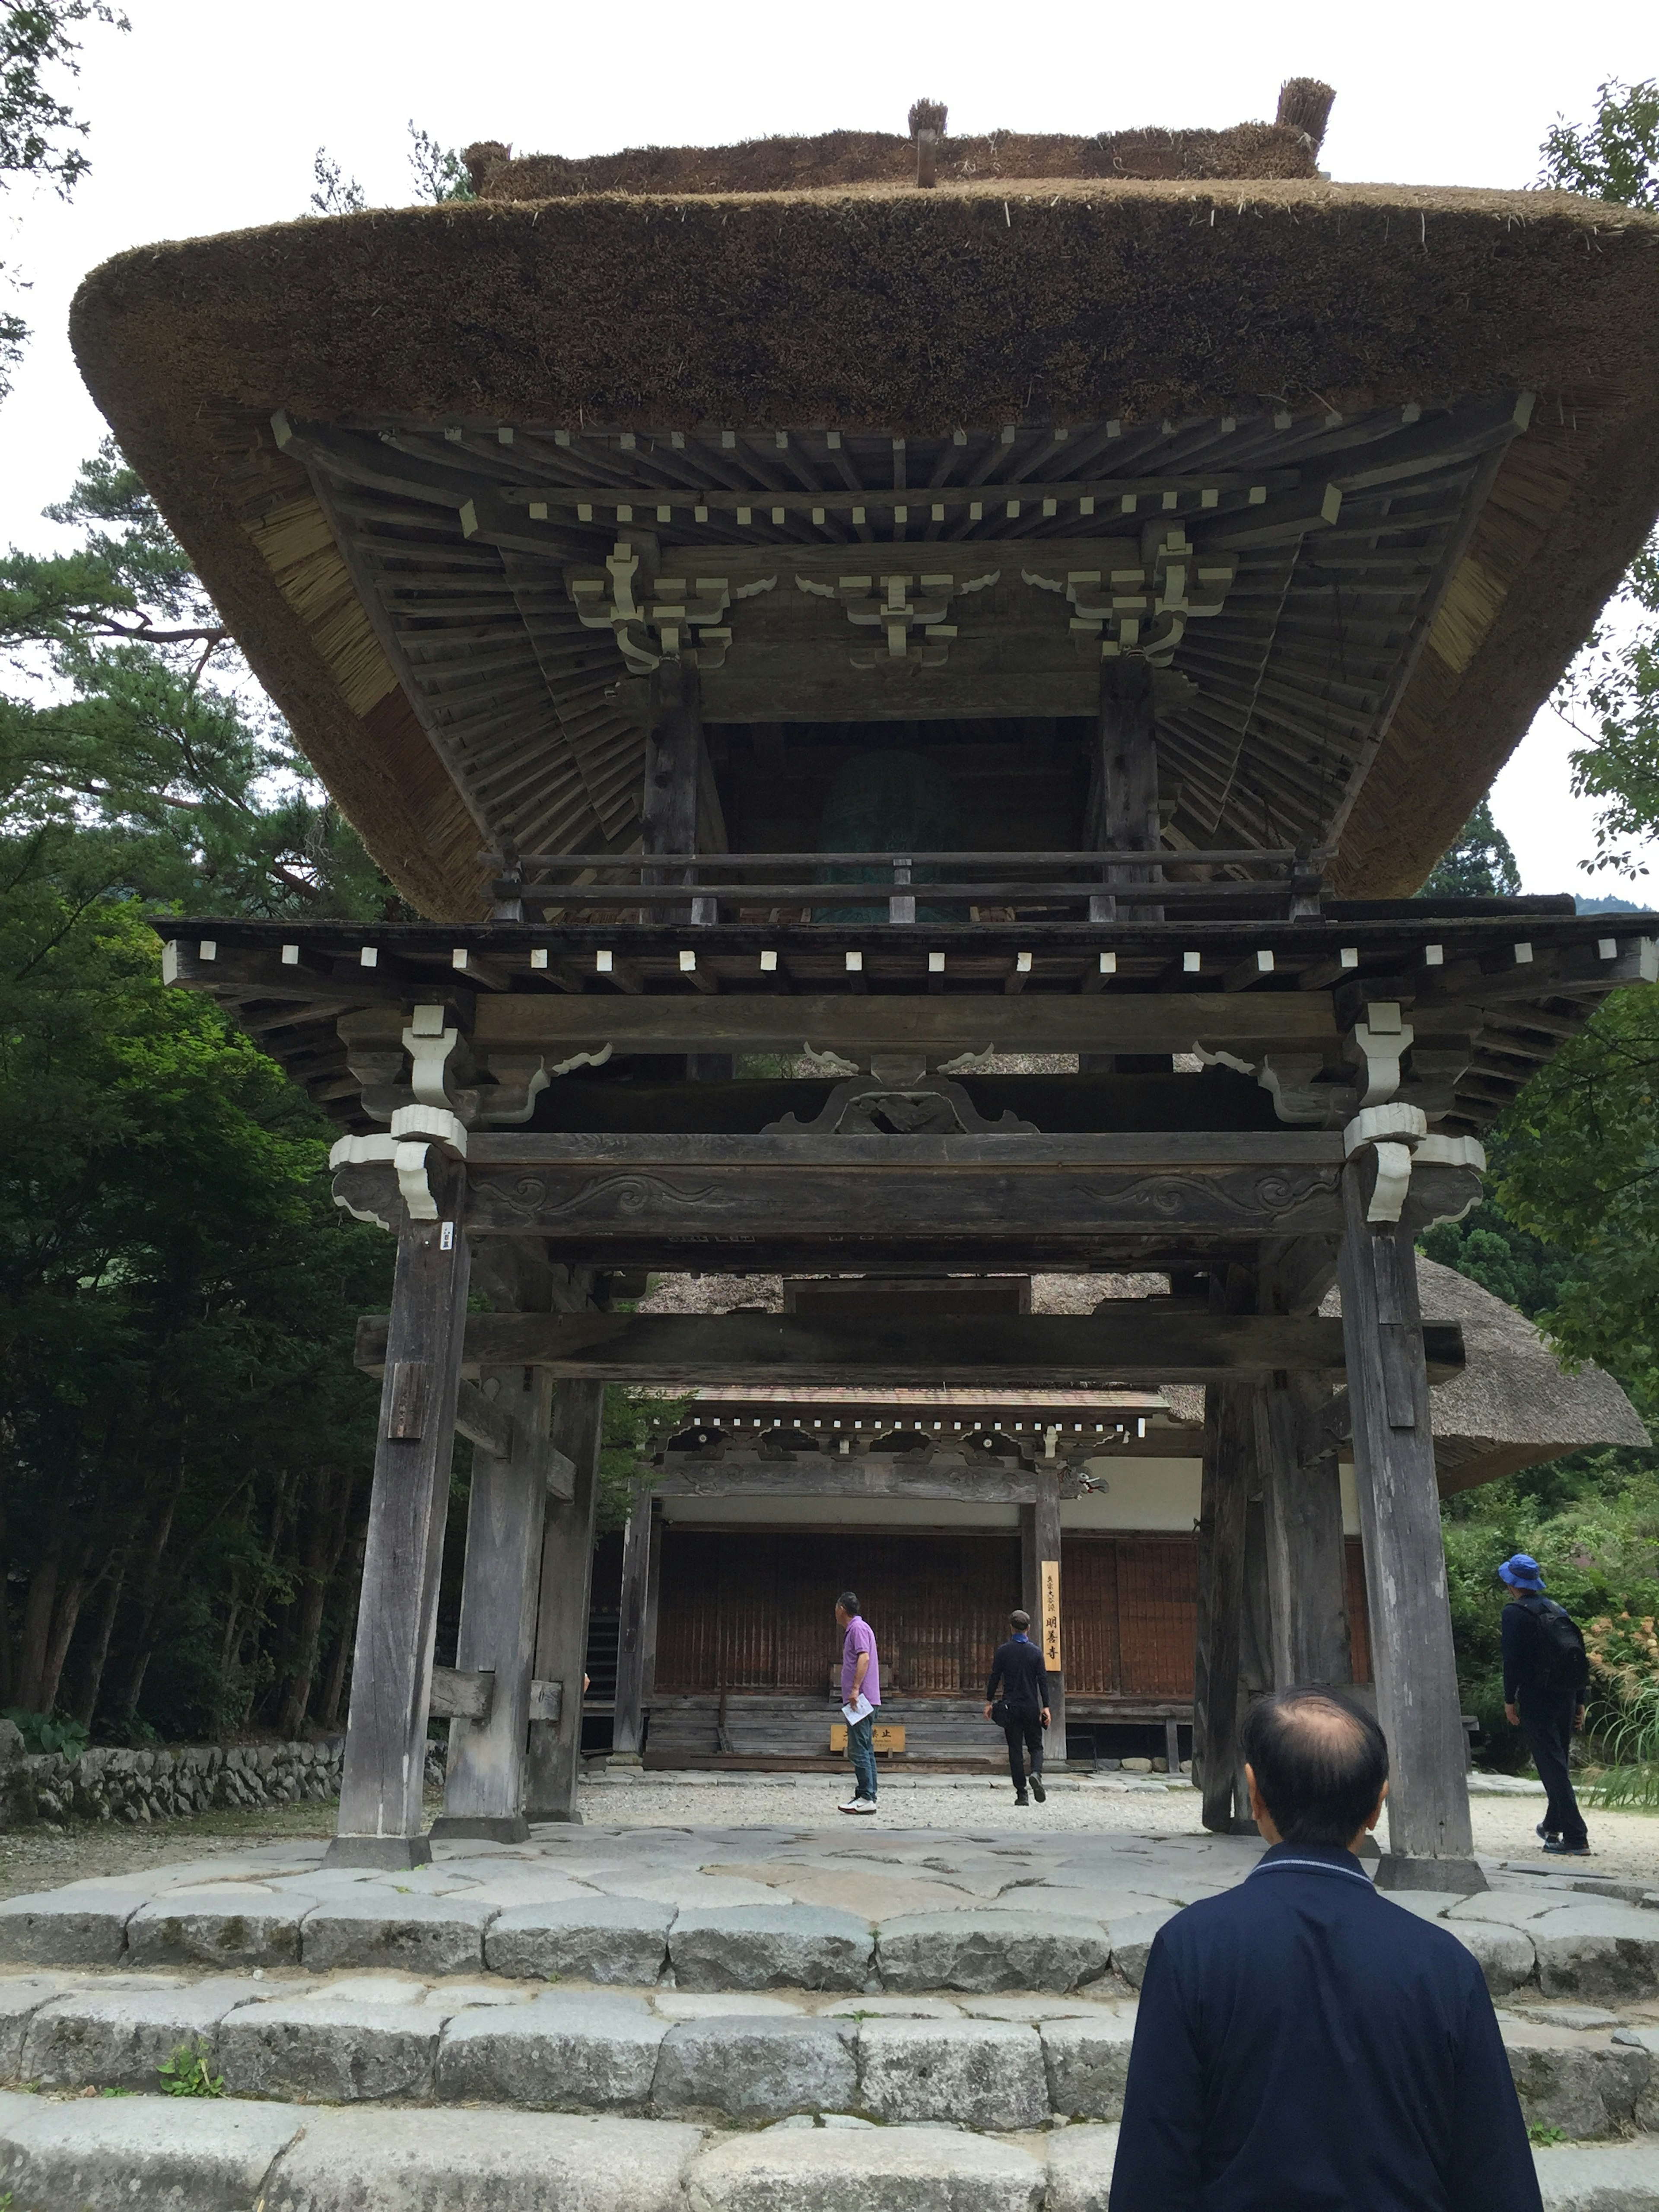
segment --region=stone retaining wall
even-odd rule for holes
[[[59,1826],[71,1820],[138,1825],[224,1807],[267,1808],[308,1798],[323,1803],[338,1796],[344,1738],[321,1741],[225,1747],[201,1745],[150,1750],[92,1748],[74,1759],[57,1753],[0,1755],[0,1820],[9,1828],[42,1824]]]

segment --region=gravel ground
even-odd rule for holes
[[[238,1850],[265,1841],[329,1836],[332,1832],[332,1808],[307,1804],[268,1810],[224,1811],[139,1827],[106,1826],[0,1832],[0,1896],[12,1896],[85,1879]],[[1006,1784],[981,1789],[910,1787],[883,1792],[878,1815],[855,1824],[864,1834],[880,1827],[1027,1833],[1033,1828],[1152,1835],[1200,1833],[1195,1794],[1182,1791],[1086,1790],[1055,1791],[1045,1805],[1017,1811]],[[854,1825],[835,1812],[843,1787],[814,1777],[807,1784],[721,1780],[720,1786],[601,1785],[582,1792],[584,1818],[595,1826],[623,1826],[846,1828]],[[1588,1862],[1545,1860],[1534,1832],[1541,1798],[1475,1798],[1472,1807],[1476,1850],[1482,1855],[1577,1872],[1659,1883],[1659,1815],[1592,1811],[1589,1816],[1595,1858]]]

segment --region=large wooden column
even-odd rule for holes
[[[1242,1662],[1249,1504],[1255,1471],[1255,1413],[1252,1385],[1228,1383],[1206,1387],[1199,1543],[1194,1680],[1194,1774],[1203,1793],[1202,1823],[1214,1832],[1232,1832],[1235,1823],[1235,1747],[1243,1683]],[[1211,1309],[1221,1312],[1248,1312],[1255,1305],[1255,1271],[1237,1266],[1215,1269],[1211,1277]]]
[[[1352,1680],[1346,1601],[1346,1566],[1340,1477],[1335,1446],[1325,1432],[1324,1417],[1332,1400],[1323,1379],[1295,1372],[1274,1376],[1255,1393],[1256,1448],[1261,1471],[1271,1673],[1275,1688],[1297,1684],[1347,1685]]]
[[[431,1849],[422,1831],[422,1791],[438,1597],[470,1268],[467,1243],[461,1228],[465,1183],[464,1168],[441,1162],[434,1149],[427,1154],[441,1218],[430,1222],[401,1218],[358,1619],[337,1835],[329,1850],[328,1864],[404,1869],[428,1861]]]
[[[1414,1255],[1410,1231],[1398,1224],[1367,1222],[1366,1211],[1376,1171],[1372,1158],[1362,1152],[1342,1173],[1345,1231],[1339,1266],[1356,1474],[1364,1546],[1377,1711],[1390,1751],[1389,1850],[1379,1864],[1379,1887],[1481,1890],[1486,1884],[1474,1860]]]
[[[526,1814],[529,1820],[580,1820],[576,1796],[580,1769],[583,1674],[587,1637],[599,1456],[601,1440],[605,1384],[598,1381],[562,1381],[555,1391],[551,1444],[572,1461],[575,1473],[571,1498],[549,1501],[545,1516],[534,1668],[536,1677],[563,1686],[559,1718],[531,1725],[526,1779]]]
[[[642,815],[642,852],[692,854],[705,849],[724,849],[725,836],[707,757],[697,671],[688,659],[679,658],[662,660],[651,679]],[[705,924],[718,921],[717,897],[690,897],[684,906],[655,906],[645,909],[645,919]],[[730,1054],[690,1054],[686,1070],[691,1079],[731,1079],[733,1059]],[[688,879],[690,870],[642,871],[642,883],[660,884]]]
[[[1033,1613],[1033,1629],[1043,1654],[1048,1680],[1050,1724],[1045,1735],[1045,1759],[1063,1766],[1066,1757],[1063,1633],[1061,1616],[1062,1558],[1060,1508],[1060,1462],[1039,1458],[1036,1467],[1036,1497],[1033,1511],[1032,1531],[1037,1605]]]
[[[456,1662],[458,1671],[484,1670],[493,1676],[489,1711],[485,1720],[452,1719],[442,1815],[433,1824],[433,1837],[526,1840],[525,1777],[547,1485],[547,1439],[552,1390],[547,1370],[484,1370],[480,1388],[498,1409],[514,1417],[515,1450],[505,1459],[475,1445]]]
[[[637,1481],[624,1536],[619,1614],[618,1650],[611,1753],[613,1764],[639,1765],[647,1678],[653,1660],[654,1620],[651,1600],[654,1585],[653,1493],[647,1483]]]
[[[1103,661],[1097,758],[1091,800],[1091,841],[1097,849],[1159,851],[1161,838],[1156,729],[1151,672],[1142,659],[1121,659]],[[1161,868],[1151,864],[1146,867],[1115,866],[1108,870],[1109,882],[1153,882],[1161,879]],[[1111,920],[1117,915],[1117,898],[1109,890],[1091,899],[1091,920]],[[1130,919],[1162,921],[1163,907],[1135,903],[1126,910]]]

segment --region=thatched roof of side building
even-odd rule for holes
[[[1523,1468],[1584,1449],[1605,1445],[1647,1446],[1651,1439],[1626,1394],[1612,1376],[1591,1363],[1574,1372],[1565,1369],[1540,1331],[1517,1310],[1468,1278],[1419,1255],[1417,1261],[1420,1301],[1425,1320],[1459,1323],[1463,1330],[1467,1364],[1462,1374],[1433,1388],[1431,1402],[1440,1489],[1443,1494],[1501,1479]],[[1340,1296],[1334,1290],[1321,1309],[1327,1315],[1340,1314]]]
[[[314,764],[380,863],[422,912],[455,920],[487,911],[479,848],[512,838],[527,851],[623,850],[638,840],[643,738],[610,641],[580,628],[564,595],[560,546],[490,502],[571,463],[625,480],[640,443],[683,438],[695,481],[718,483],[728,437],[764,477],[778,435],[828,482],[824,441],[910,438],[917,483],[962,425],[988,471],[1012,428],[1024,469],[1175,468],[1194,450],[1279,450],[1340,481],[1358,441],[1462,437],[1462,473],[1419,462],[1420,580],[1390,599],[1387,497],[1354,495],[1381,560],[1298,568],[1296,550],[1261,556],[1245,613],[1194,627],[1197,706],[1172,713],[1159,744],[1182,805],[1175,828],[1197,845],[1334,839],[1340,894],[1396,896],[1418,885],[1548,695],[1659,508],[1659,217],[1564,196],[1330,184],[1266,125],[1250,179],[1052,173],[1007,141],[1000,174],[942,143],[936,188],[921,191],[884,141],[864,181],[775,185],[806,142],[772,142],[764,185],[715,185],[741,152],[620,157],[619,189],[593,190],[604,165],[500,164],[477,202],[305,221],[126,252],[88,277],[72,310],[75,350],[89,386]],[[410,618],[392,586],[414,558],[436,557],[477,635]],[[1495,410],[1504,440],[1473,460],[1468,427]],[[1324,602],[1346,574],[1358,592],[1332,630]],[[1052,157],[1076,170],[1109,158],[1083,140]],[[1020,518],[1021,544],[1072,523]],[[310,429],[281,443],[273,416]]]

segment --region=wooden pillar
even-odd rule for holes
[[[612,1764],[639,1765],[642,1738],[646,1677],[651,1653],[653,1568],[653,1496],[647,1483],[636,1481],[624,1536],[619,1613],[618,1650],[612,1741]]]
[[[1102,663],[1097,748],[1091,804],[1091,842],[1097,848],[1159,851],[1161,840],[1156,731],[1151,673],[1143,660],[1119,659]],[[1154,882],[1161,879],[1161,867],[1151,864],[1145,868],[1119,866],[1108,870],[1109,882]],[[1117,898],[1109,890],[1091,899],[1091,920],[1117,919]],[[1126,918],[1156,921],[1164,918],[1162,906],[1134,904],[1125,908]]]
[[[1298,1684],[1348,1685],[1352,1679],[1346,1601],[1346,1564],[1340,1479],[1335,1445],[1324,1434],[1324,1414],[1332,1400],[1323,1380],[1301,1374],[1275,1376],[1255,1393],[1256,1451],[1261,1474],[1271,1674],[1275,1688]]]
[[[569,1500],[550,1500],[545,1514],[534,1669],[537,1679],[562,1684],[562,1696],[558,1720],[531,1723],[525,1807],[529,1820],[580,1820],[575,1796],[580,1770],[583,1673],[587,1637],[599,1456],[601,1441],[605,1385],[598,1381],[561,1382],[554,1396],[551,1444],[574,1464],[573,1495]]]
[[[434,1824],[432,1836],[525,1841],[525,1765],[535,1648],[538,1587],[547,1491],[546,1449],[552,1383],[546,1370],[485,1370],[480,1386],[498,1408],[514,1415],[516,1448],[511,1458],[499,1458],[475,1444],[456,1664],[459,1670],[488,1670],[494,1675],[489,1711],[486,1720],[452,1719],[442,1815]]]
[[[337,1834],[326,1856],[328,1864],[404,1869],[429,1861],[431,1850],[422,1830],[422,1791],[438,1596],[470,1270],[468,1246],[463,1230],[465,1170],[428,1151],[428,1173],[439,1201],[439,1220],[400,1222],[357,1627]]]
[[[1408,1228],[1365,1218],[1376,1166],[1363,1152],[1342,1175],[1345,1234],[1338,1263],[1378,1715],[1390,1752],[1389,1851],[1379,1863],[1378,1887],[1478,1890],[1486,1886],[1474,1859],[1413,1248]]]
[[[1066,1756],[1064,1680],[1064,1643],[1061,1616],[1061,1534],[1060,1512],[1060,1462],[1039,1457],[1036,1464],[1036,1498],[1033,1510],[1033,1533],[1038,1605],[1033,1617],[1035,1636],[1042,1649],[1048,1680],[1050,1724],[1045,1735],[1045,1760],[1064,1765]]]
[[[1235,1753],[1237,1717],[1243,1684],[1242,1666],[1249,1504],[1255,1469],[1253,1387],[1242,1383],[1206,1387],[1199,1543],[1194,1674],[1194,1774],[1203,1792],[1202,1823],[1214,1832],[1232,1832],[1235,1826]],[[1237,1266],[1216,1268],[1211,1278],[1211,1308],[1220,1312],[1253,1311],[1255,1300],[1255,1271]]]
[[[660,1515],[653,1513],[651,1534],[642,1672],[642,1701],[647,1711],[654,1698],[659,1595],[665,1524]]]

